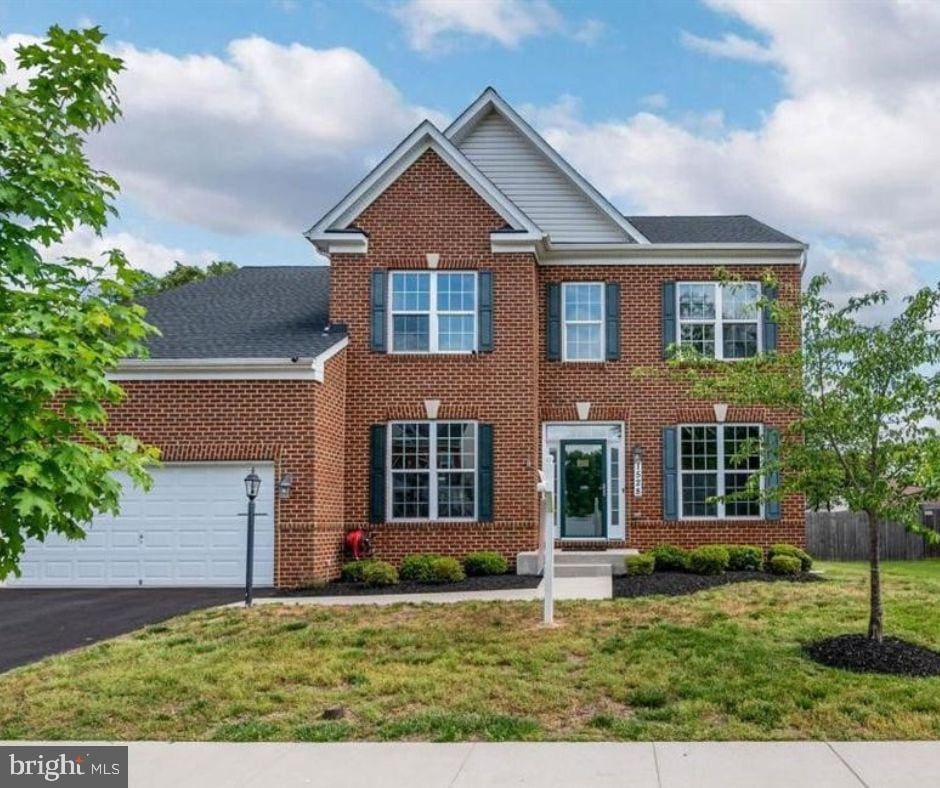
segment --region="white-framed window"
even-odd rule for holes
[[[679,486],[680,518],[687,519],[760,518],[763,514],[762,502],[757,496],[724,501],[709,500],[744,492],[752,475],[760,470],[760,448],[762,437],[762,426],[754,424],[696,424],[679,426]],[[759,482],[762,488],[764,480],[760,477]]]
[[[605,357],[604,326],[605,284],[596,282],[571,282],[562,284],[562,344],[564,361],[603,361]]]
[[[477,426],[475,422],[420,422],[393,422],[389,424],[388,458],[389,520],[476,520],[477,498]]]
[[[477,350],[477,273],[462,271],[394,271],[389,274],[390,305],[389,322],[390,352],[397,353],[468,353]]]
[[[761,316],[758,304],[761,294],[760,284],[756,282],[737,282],[724,284],[713,282],[679,282],[676,287],[677,297],[677,313],[679,322],[678,345],[692,348],[700,354],[722,360],[745,358],[757,355],[761,344]]]

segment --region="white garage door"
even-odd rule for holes
[[[51,534],[44,543],[29,541],[21,564],[22,576],[8,585],[73,587],[78,586],[237,586],[245,584],[246,537],[246,512],[247,502],[243,480],[252,464],[171,464],[152,471],[154,484],[147,494],[125,482],[120,515],[96,517],[83,541],[71,541]],[[256,518],[254,580],[257,586],[273,586],[274,548],[273,465],[260,463],[254,464],[263,483],[257,500],[257,511],[268,515]]]

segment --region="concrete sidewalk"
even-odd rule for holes
[[[766,743],[353,743],[321,744],[149,743],[130,743],[130,786],[137,788],[202,788],[209,786],[248,788],[319,786],[326,788],[434,788],[527,785],[550,788],[629,786],[633,788],[925,788],[940,784],[940,742],[883,742],[861,743],[794,742]]]

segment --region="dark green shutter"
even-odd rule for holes
[[[493,520],[493,486],[494,482],[493,461],[493,427],[489,424],[478,424],[478,521],[487,522]]]
[[[773,352],[777,350],[778,330],[778,325],[772,318],[771,309],[769,305],[765,305],[763,309],[762,321],[763,349],[764,352]],[[762,288],[762,292],[764,299],[772,301],[777,299],[778,292],[776,286],[764,284]]]
[[[667,521],[674,521],[678,519],[678,460],[677,427],[664,427],[662,431],[662,485],[663,519]]]
[[[605,286],[606,306],[605,312],[606,340],[606,360],[611,361],[620,360],[620,283],[610,282]]]
[[[370,429],[370,522],[375,523],[385,522],[386,517],[386,453],[387,425],[372,425]]]
[[[484,352],[493,351],[493,293],[492,272],[488,270],[480,270],[479,276],[478,320],[479,342],[479,351]]]
[[[385,352],[387,343],[386,339],[387,313],[387,275],[384,269],[373,269],[371,277],[371,349],[374,351]]]
[[[561,284],[549,284],[547,288],[547,325],[546,336],[548,360],[560,360],[561,356]]]
[[[662,340],[663,358],[669,358],[671,349],[677,342],[676,290],[676,282],[662,282],[662,301],[661,305],[662,315]]]
[[[779,429],[765,427],[765,439],[767,447],[766,453],[768,461],[776,464],[779,460]],[[765,505],[765,514],[767,520],[779,520],[781,516],[781,509],[780,500],[775,498],[768,498]],[[780,478],[779,469],[776,468],[765,476],[765,486],[768,494],[775,493],[779,487]]]

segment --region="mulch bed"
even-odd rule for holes
[[[629,598],[656,595],[678,596],[690,594],[711,588],[742,582],[815,582],[824,580],[821,576],[813,573],[802,573],[795,575],[778,575],[755,571],[727,572],[723,574],[710,576],[690,574],[679,572],[657,572],[651,575],[641,576],[618,576],[613,578],[613,597],[618,598]]]
[[[540,576],[523,576],[512,574],[505,574],[477,577],[469,577],[462,581],[436,584],[421,584],[410,582],[402,582],[395,585],[382,587],[368,587],[360,583],[353,583],[342,581],[335,581],[311,587],[281,590],[278,595],[295,596],[345,596],[432,593],[518,589],[536,588],[541,580]]]
[[[804,651],[808,657],[826,666],[864,673],[876,673],[919,677],[940,676],[940,653],[898,638],[886,637],[880,643],[860,634],[848,634],[825,639],[805,646]]]

